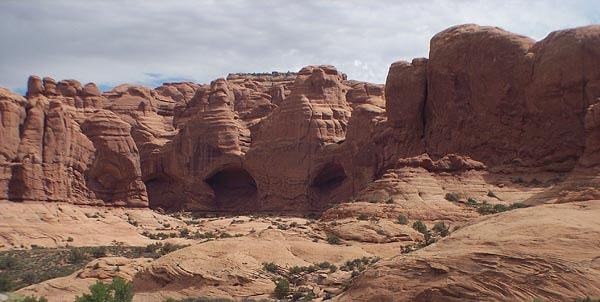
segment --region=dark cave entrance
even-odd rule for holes
[[[160,207],[164,209],[171,209],[178,208],[182,204],[175,202],[178,200],[175,196],[174,190],[172,187],[173,182],[171,178],[163,174],[159,174],[152,177],[143,180],[146,187],[147,195],[148,193],[149,207],[154,208]]]
[[[230,167],[217,172],[208,177],[205,181],[211,188],[214,192],[216,209],[218,210],[236,208],[243,208],[247,206],[251,206],[256,201],[257,191],[257,186],[253,177],[244,169],[240,167]]]
[[[311,183],[311,187],[316,191],[321,194],[327,194],[329,193],[342,184],[347,177],[345,171],[341,165],[336,163],[329,163],[322,167],[317,174]]]

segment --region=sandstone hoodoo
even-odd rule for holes
[[[166,83],[156,88],[125,84],[102,93],[95,84],[30,76],[25,97],[0,87],[0,254],[0,278],[9,273],[22,294],[46,295],[53,301],[71,300],[96,281],[119,276],[132,283],[136,302],[203,297],[239,299],[248,297],[346,301],[563,301],[600,296],[600,257],[593,247],[599,247],[600,182],[600,25],[555,31],[539,42],[498,28],[468,24],[448,28],[431,38],[429,57],[391,63],[385,85],[354,81],[332,65],[316,65],[285,73],[232,74],[203,85],[189,82]],[[68,273],[41,280],[18,275],[9,259],[28,248],[47,250],[69,248]],[[97,230],[97,242],[85,235]]]

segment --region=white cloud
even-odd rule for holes
[[[14,89],[24,87],[29,74],[51,76],[57,79],[74,78],[84,82],[92,81],[102,85],[114,85],[126,82],[156,85],[163,79],[186,79],[204,83],[232,72],[295,71],[309,64],[333,64],[353,79],[384,83],[389,65],[395,61],[427,56],[429,40],[434,34],[452,25],[467,23],[498,26],[539,40],[553,30],[599,22],[594,13],[600,9],[600,5],[596,0],[540,1],[411,0],[400,1],[316,0],[294,1],[272,0],[242,1],[115,1],[82,1],[2,0],[0,7],[0,85]]]

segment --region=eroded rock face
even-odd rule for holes
[[[266,208],[277,208],[275,200],[285,200],[290,208],[306,208],[310,202],[320,203],[323,194],[330,194],[346,179],[347,175],[340,163],[335,161],[327,150],[344,140],[351,111],[345,97],[349,88],[342,83],[344,77],[333,66],[308,66],[300,71],[290,94],[270,116],[261,125],[258,134],[246,156],[246,163],[257,181],[259,198]]]
[[[93,144],[94,148],[94,159],[86,173],[86,186],[94,193],[95,197],[113,205],[146,206],[148,201],[145,186],[142,181],[138,150],[130,134],[131,126],[123,121],[114,113],[104,110],[98,110],[81,125],[82,131]]]
[[[530,39],[495,28],[466,25],[451,28],[436,35],[431,42],[431,51],[427,69],[427,98],[425,108],[425,142],[429,153],[436,156],[452,153],[467,154],[488,164],[514,164],[560,171],[568,171],[574,167],[584,148],[585,138],[583,121],[587,106],[596,103],[598,72],[581,67],[597,65],[599,28],[595,26],[555,32],[536,44]]]
[[[447,29],[431,38],[430,57],[392,63],[385,86],[349,80],[332,65],[308,66],[295,73],[231,74],[208,85],[189,83],[167,83],[155,89],[136,85],[122,85],[102,94],[93,83],[83,85],[77,81],[29,78],[27,99],[3,92],[3,138],[12,143],[2,146],[4,183],[7,199],[37,200],[49,195],[64,196],[62,189],[67,180],[53,177],[45,184],[42,179],[49,167],[64,160],[68,162],[66,170],[83,185],[74,191],[85,198],[144,204],[146,190],[152,206],[222,211],[323,210],[333,203],[355,197],[372,182],[393,171],[406,176],[410,169],[422,169],[435,176],[447,173],[458,175],[479,171],[489,172],[486,179],[498,179],[502,173],[560,173],[561,188],[573,187],[576,182],[594,183],[598,173],[598,100],[600,96],[600,26],[592,26],[555,32],[539,42],[492,27],[462,25]],[[78,126],[109,121],[105,134],[97,134],[88,126],[82,134]],[[58,151],[49,144],[68,145],[73,142],[84,151]],[[103,167],[94,163],[109,151],[118,158]],[[67,141],[52,133],[68,133],[75,138]],[[562,195],[558,198],[544,197],[535,200],[570,200]],[[597,194],[597,189],[593,193],[578,194],[577,200]],[[118,181],[102,176],[115,174]],[[126,173],[114,167],[126,166]],[[128,130],[134,143],[124,135]],[[117,115],[109,118],[108,110]],[[140,178],[147,184],[144,190]]]
[[[123,141],[134,146],[128,128],[118,128],[124,124],[114,113],[107,112],[112,118],[101,124],[95,122],[103,117],[94,113],[89,121],[87,117],[94,106],[87,107],[99,94],[95,85],[88,85],[80,91],[73,89],[76,93],[66,97],[64,93],[72,87],[81,87],[71,81],[61,81],[61,90],[56,95],[48,93],[37,77],[31,77],[29,86],[33,90],[28,92],[29,100],[2,90],[2,135],[3,147],[1,163],[3,176],[0,187],[0,199],[16,201],[57,201],[81,204],[105,204],[133,206],[147,206],[146,192],[140,177],[139,157],[136,150],[124,148]],[[92,140],[82,132],[81,125],[87,122],[93,129]],[[110,166],[112,161],[116,161],[118,169],[114,169],[109,173],[96,173]],[[105,187],[98,185],[99,174]],[[120,135],[110,132],[115,129],[120,129]],[[51,83],[50,79],[45,79],[44,83]],[[108,182],[119,185],[107,186]],[[117,173],[128,176],[119,177]],[[107,139],[111,134],[115,138]],[[130,187],[131,182],[136,184]]]

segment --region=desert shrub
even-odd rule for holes
[[[336,234],[329,233],[327,236],[327,242],[330,244],[336,244],[336,245],[341,243],[341,240],[339,236],[335,235]]]
[[[85,258],[85,253],[79,249],[73,248],[72,249],[71,247],[70,252],[68,259],[67,258],[68,262],[73,264],[82,262]]]
[[[277,271],[277,265],[275,263],[271,262],[267,263],[263,263],[263,270],[268,271],[266,272],[276,273]]]
[[[386,234],[384,230],[383,229],[379,229],[375,232],[380,235],[385,235]]]
[[[437,222],[432,229],[433,230],[438,233],[441,235],[439,236],[446,237],[448,234],[449,236],[449,230],[443,222]]]
[[[403,225],[407,225],[408,223],[408,219],[403,214],[399,214],[397,218],[398,223]]]
[[[15,268],[17,264],[17,260],[14,258],[9,256],[5,256],[0,258],[0,270],[7,270]]]
[[[518,203],[514,203],[509,206],[509,210],[521,208],[527,208],[528,206],[522,203],[516,202]]]
[[[409,253],[413,251],[414,251],[414,247],[411,245],[407,245],[402,247],[402,251],[400,251],[404,254]]]
[[[369,218],[366,214],[362,213],[356,218],[359,220],[368,220],[368,218]]]
[[[332,264],[329,268],[329,272],[332,273],[336,272],[338,268],[337,266]]]
[[[9,277],[0,275],[0,292],[7,292],[12,290],[13,288],[12,280]]]
[[[301,292],[297,291],[293,293],[292,297],[292,301],[298,301],[304,297],[304,294]]]
[[[92,254],[94,258],[99,258],[106,257],[107,253],[106,248],[104,247],[98,247],[97,249],[96,247],[92,253]]]
[[[190,233],[189,229],[185,228],[184,228],[179,231],[180,234],[178,235],[182,238],[186,238],[188,237]]]
[[[460,198],[458,194],[452,193],[448,193],[445,195],[445,199],[449,201],[456,202],[460,201]]]
[[[219,236],[219,238],[229,238],[233,237],[232,235],[226,232],[222,233]]]
[[[371,199],[367,202],[372,203],[377,203],[380,201],[376,199]]]
[[[163,255],[170,253],[178,249],[176,246],[172,244],[167,242],[162,247],[161,251]]]
[[[467,205],[472,206],[476,206],[478,203],[479,202],[475,199],[471,197],[469,197],[467,201]]]
[[[516,178],[512,178],[511,181],[512,183],[519,184],[523,183],[525,181],[520,177]]]
[[[493,208],[496,213],[503,212],[508,210],[508,207],[506,205],[500,204],[495,204],[493,207]]]
[[[298,266],[294,266],[289,269],[289,274],[291,274],[292,275],[301,273],[303,270],[303,268]]]
[[[279,278],[275,280],[275,295],[278,299],[282,299],[288,296],[290,292],[290,285],[288,279]]]
[[[488,190],[487,196],[490,197],[494,198],[498,198],[496,194],[494,193],[496,192],[494,192],[490,190],[489,192]]]
[[[46,302],[48,301],[47,298],[43,297],[40,297],[38,298],[32,295],[33,296],[28,296],[21,300],[23,302]]]
[[[386,199],[386,204],[394,204],[395,202],[395,200],[394,199],[390,197],[387,201]]]
[[[68,237],[67,240],[67,242],[73,242],[74,240],[74,238],[72,237]]]
[[[423,234],[427,233],[427,228],[425,224],[420,220],[418,220],[414,222],[412,226],[415,230]]]
[[[322,263],[318,263],[317,265],[319,268],[324,269],[331,267],[332,264],[328,262],[320,262]]]
[[[98,281],[93,285],[89,287],[91,294],[83,294],[81,297],[77,296],[75,302],[131,302],[133,298],[131,284],[118,277],[115,277],[110,284],[106,284],[100,281]]]

